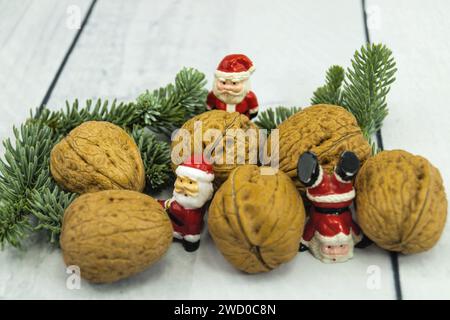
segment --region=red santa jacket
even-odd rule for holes
[[[352,216],[350,210],[345,208],[350,206],[355,196],[355,192],[351,181],[344,181],[338,177],[335,173],[331,174],[321,172],[317,181],[312,187],[307,189],[306,193],[309,200],[311,200],[313,206],[311,215],[305,228],[303,236],[303,240],[310,241],[316,230],[321,236],[332,237],[340,233],[348,235],[352,232],[356,236],[360,237],[360,230],[357,224],[352,220]],[[339,213],[333,213],[331,209],[338,209]],[[321,209],[324,209],[330,213],[324,213]]]
[[[169,207],[167,211],[171,220],[174,231],[179,232],[182,236],[189,235],[197,235],[201,233],[203,226],[203,218],[205,211],[206,206],[196,209],[187,209],[181,206],[178,202],[169,200],[159,200],[160,204],[165,208],[166,201],[171,201]]]
[[[240,103],[236,104],[227,104],[216,97],[212,91],[208,94],[207,101],[207,106],[208,110],[216,109],[231,112],[238,112],[247,116],[254,115],[258,112],[258,103],[256,95],[250,90],[248,93]]]

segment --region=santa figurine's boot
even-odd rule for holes
[[[184,240],[183,242],[183,246],[185,250],[185,251],[189,252],[193,252],[197,250],[199,248],[200,244],[200,240],[196,242],[191,242]]]
[[[318,179],[320,175],[321,169],[317,156],[313,153],[308,151],[302,154],[299,158],[297,166],[297,174],[300,181],[306,188],[313,186]]]
[[[353,152],[349,151],[346,151],[341,154],[340,159],[336,167],[335,172],[338,177],[342,180],[347,182],[353,179],[354,177],[357,173],[360,167],[360,162],[358,158]]]

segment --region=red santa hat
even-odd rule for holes
[[[249,78],[251,74],[255,71],[255,68],[252,61],[246,56],[242,54],[232,54],[225,56],[219,64],[215,73],[216,78],[228,80],[241,81]]]
[[[212,182],[214,179],[213,166],[209,162],[204,159],[203,155],[192,155],[180,165],[176,168],[176,176],[186,176],[195,180],[205,182]]]

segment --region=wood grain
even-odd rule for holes
[[[0,135],[2,139],[12,134],[12,126],[20,124],[29,114],[30,109],[39,106],[77,30],[68,28],[67,23],[68,15],[67,10],[71,4],[79,7],[82,18],[90,2],[89,0],[27,0],[19,1],[0,1],[0,99],[2,111],[0,118]],[[3,146],[0,146],[0,154],[3,154]]]

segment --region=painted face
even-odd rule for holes
[[[193,197],[197,196],[199,191],[199,186],[197,181],[193,180],[188,177],[184,176],[178,176],[175,182],[174,186],[175,192],[182,194],[186,196]]]
[[[216,86],[219,92],[224,93],[228,93],[232,95],[238,94],[241,93],[244,88],[244,81],[236,81],[221,79],[216,79]]]
[[[323,255],[332,260],[335,261],[339,260],[349,254],[350,248],[349,244],[341,244],[335,245],[324,244],[320,245],[320,250]]]

